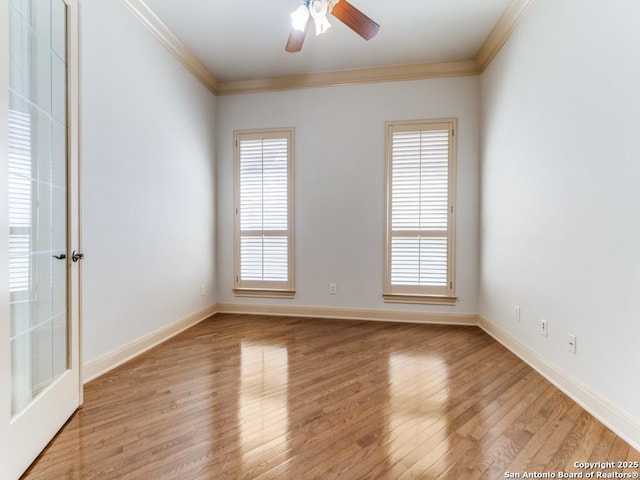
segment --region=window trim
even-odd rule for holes
[[[457,210],[456,201],[457,165],[457,118],[449,117],[445,118],[385,122],[385,197],[384,234],[384,262],[383,295],[384,301],[390,303],[403,303],[449,305],[455,305],[457,300],[455,275],[456,269],[455,256],[456,236],[456,216]],[[399,286],[391,286],[391,200],[392,186],[391,182],[393,137],[394,132],[405,130],[412,131],[411,127],[433,129],[444,125],[449,131],[449,158],[448,195],[447,266],[447,285],[445,294],[425,293],[423,287]]]
[[[294,231],[294,169],[295,127],[284,127],[282,128],[274,128],[239,130],[234,130],[234,208],[233,212],[234,220],[234,256],[233,289],[235,296],[247,297],[293,298],[295,294],[294,267],[295,263],[294,254],[295,250]],[[242,281],[240,277],[240,244],[241,240],[240,219],[240,150],[239,146],[241,140],[262,139],[284,139],[288,140],[287,155],[287,257],[288,261],[287,282],[255,281]]]

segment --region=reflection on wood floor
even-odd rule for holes
[[[505,479],[505,473],[577,471],[573,462],[640,460],[640,454],[478,328],[230,315],[218,315],[85,386],[85,403],[26,474],[27,479],[316,479]]]

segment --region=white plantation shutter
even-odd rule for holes
[[[387,123],[387,211],[385,295],[400,295],[453,296],[452,260],[453,190],[455,151],[453,140],[455,121]]]
[[[236,272],[235,289],[276,290],[292,291],[291,226],[291,153],[292,133],[291,129],[281,131],[245,132],[236,132]]]

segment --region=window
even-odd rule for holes
[[[455,300],[454,265],[454,253],[455,143],[456,119],[442,119],[404,122],[387,122],[386,127],[386,203],[384,299],[391,302],[454,304]]]
[[[9,290],[12,295],[12,303],[29,302],[29,291],[33,285],[31,259],[30,255],[32,243],[33,224],[32,205],[33,199],[32,184],[34,176],[32,165],[32,134],[33,128],[30,114],[9,110],[8,122],[9,132],[8,150],[9,194]]]
[[[293,179],[293,128],[255,131],[235,131],[235,278],[234,289],[237,296],[268,296],[293,297],[294,292],[293,269]]]

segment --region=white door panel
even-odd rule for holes
[[[80,310],[79,263],[71,260],[72,251],[79,248],[78,150],[79,140],[78,115],[78,47],[77,0],[0,0],[0,150],[3,160],[0,172],[0,194],[8,206],[0,215],[0,277],[2,325],[0,333],[0,478],[11,479],[19,477],[81,403],[79,341]]]

